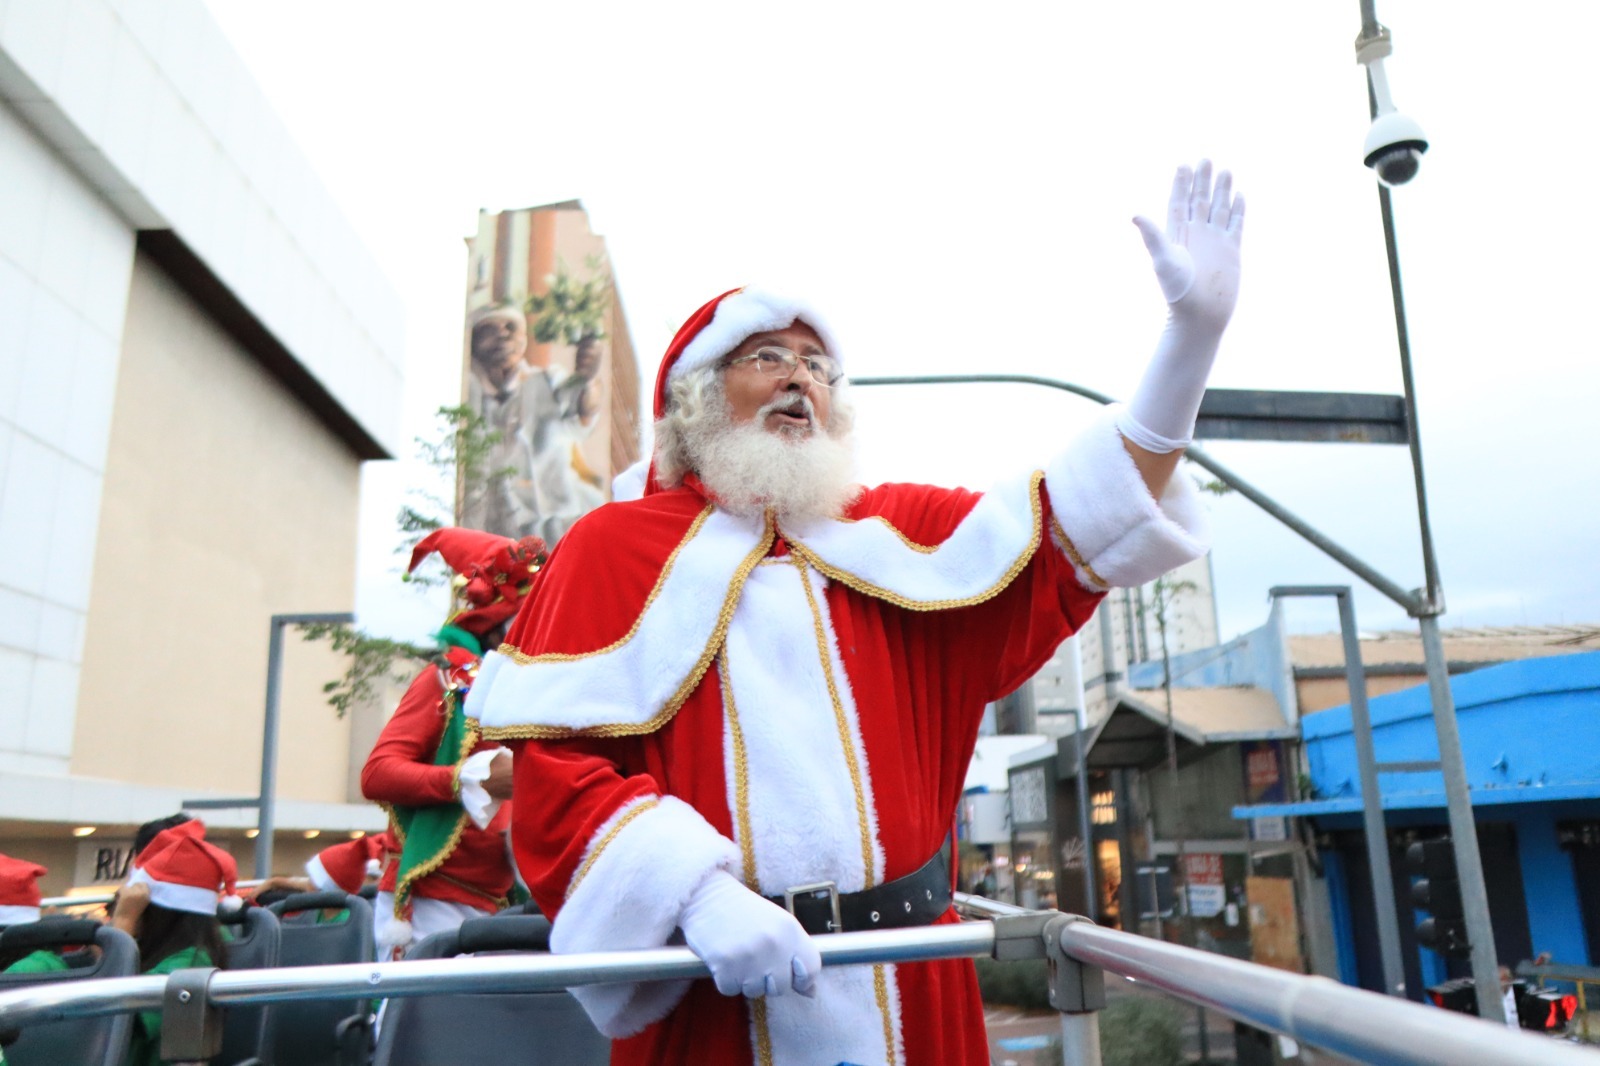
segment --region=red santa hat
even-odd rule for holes
[[[546,560],[546,544],[540,537],[527,537],[517,540],[478,530],[448,527],[431,532],[415,546],[407,572],[414,570],[430,553],[437,552],[464,582],[460,590],[466,604],[448,623],[479,636],[516,613],[529,589],[532,576]]]
[[[41,894],[36,880],[48,872],[45,866],[0,854],[0,927],[35,921],[40,917]]]
[[[151,902],[169,909],[197,914],[214,915],[219,905],[232,909],[243,903],[236,894],[237,866],[231,854],[203,839],[204,825],[197,820],[162,831],[142,853],[128,880],[129,884],[143,883],[149,886]]]
[[[378,836],[365,836],[325,848],[306,863],[306,872],[315,887],[321,891],[342,891],[348,894],[358,894],[366,877],[377,877],[381,871],[380,861],[383,845]]]
[[[735,349],[747,338],[757,333],[786,329],[798,320],[816,332],[828,354],[843,365],[841,351],[833,333],[824,320],[808,305],[800,301],[747,287],[723,293],[697,310],[680,328],[667,349],[660,366],[655,389],[654,418],[664,417],[669,382],[689,370],[713,363]]]

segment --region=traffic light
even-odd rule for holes
[[[1559,1030],[1568,1024],[1577,1010],[1576,995],[1549,988],[1528,989],[1522,988],[1517,997],[1517,1006],[1520,1023],[1523,1028],[1545,1031]]]
[[[1416,936],[1421,945],[1443,955],[1459,958],[1469,958],[1470,952],[1452,842],[1449,837],[1411,842],[1406,851],[1407,872],[1417,877],[1410,888],[1414,909],[1428,912],[1428,916],[1417,925]]]

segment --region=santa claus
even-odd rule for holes
[[[1168,324],[1137,395],[1039,470],[983,494],[920,485],[852,485],[845,350],[813,308],[750,288],[724,293],[697,311],[672,340],[657,379],[655,463],[641,499],[604,506],[579,522],[552,553],[504,646],[487,656],[466,707],[485,735],[515,746],[513,850],[536,899],[553,918],[555,952],[650,948],[682,940],[709,965],[712,980],[595,986],[575,991],[600,1029],[615,1038],[613,1063],[988,1063],[975,971],[968,960],[821,969],[812,935],[955,921],[945,840],[985,705],[1022,685],[1091,614],[1108,588],[1144,583],[1205,551],[1201,514],[1188,479],[1171,477],[1191,434],[1208,370],[1236,298],[1243,203],[1206,163],[1178,171],[1166,227],[1137,219],[1169,306]]]

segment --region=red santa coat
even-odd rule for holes
[[[562,952],[659,947],[671,938],[684,903],[711,870],[726,869],[766,896],[803,883],[830,880],[849,893],[909,874],[936,852],[948,830],[985,705],[1025,681],[1091,613],[1108,585],[1146,581],[1200,552],[1192,490],[1180,478],[1158,508],[1107,422],[1046,470],[986,495],[895,484],[866,491],[840,520],[780,525],[731,516],[708,501],[697,484],[592,512],[556,547],[502,653],[490,654],[466,706],[489,736],[518,742],[513,840],[517,861],[538,902],[555,920],[551,947]],[[595,987],[577,992],[601,1030],[617,1038],[613,1063],[986,1063],[987,1048],[973,967],[955,961],[827,969],[814,1000],[792,995],[753,1001],[719,996],[709,981]]]
[[[459,805],[458,767],[432,765],[445,727],[445,676],[440,667],[430,666],[418,673],[382,732],[362,770],[361,785],[365,797],[376,802],[417,807],[440,804]],[[455,848],[439,868],[416,883],[413,890],[416,896],[465,904],[492,914],[503,905],[513,881],[504,835],[510,819],[510,807],[503,804],[486,829],[478,829],[468,818]],[[394,893],[399,859],[389,858],[379,884],[380,891]],[[454,670],[474,661],[468,654],[453,648],[454,655],[467,657],[467,664],[451,663]],[[480,740],[469,754],[495,745]]]

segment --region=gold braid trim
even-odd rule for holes
[[[864,783],[847,717],[838,693],[825,626],[805,565],[801,562],[798,566],[800,579],[812,615],[819,656],[823,667],[846,764],[853,786],[864,867],[864,888],[869,889],[876,885],[870,824],[867,810]]]
[[[735,814],[741,852],[743,881],[748,888],[759,891],[749,810],[749,780],[747,752],[733,692],[728,664],[727,649],[725,643],[719,652],[718,665],[722,686],[722,695],[730,731],[735,777]]]
[[[583,653],[548,653],[536,656],[530,656],[508,642],[499,646],[498,651],[520,665],[543,662],[555,662],[574,661],[610,653],[622,647],[632,640],[642,625],[643,618],[662,590],[672,571],[679,554],[698,533],[715,509],[709,501],[693,522],[685,535],[669,555],[639,614],[626,634],[610,645],[595,651]]]
[[[714,629],[698,660],[678,689],[650,719],[641,723],[624,722],[575,728],[563,726],[527,724],[486,728],[482,735],[488,739],[557,739],[579,736],[616,737],[651,734],[671,720],[700,682],[724,641],[744,585],[749,575],[771,548],[776,536],[776,527],[769,512],[761,540],[738,566],[730,582]]]
[[[649,799],[639,803],[622,816],[605,834],[585,858],[569,885],[564,898],[569,900],[605,849],[628,824],[643,813],[658,806],[660,799]]]
[[[882,1018],[885,1043],[885,1061],[891,1066],[896,1063],[895,1046],[895,1029],[889,1002],[886,967],[881,964],[873,966],[874,987],[877,1004]]]
[[[881,524],[897,537],[906,547],[915,552],[923,554],[935,554],[939,549],[938,545],[924,545],[912,540],[904,533],[882,516],[875,515],[862,519],[837,519],[843,524],[853,524],[859,522],[875,522]]]
[[[791,538],[786,540],[792,550],[825,576],[859,592],[909,610],[932,611],[960,608],[983,603],[1002,592],[1027,565],[1039,547],[1042,534],[1042,509],[1040,489],[1044,476],[1043,471],[1035,471],[1030,478],[1030,501],[1032,513],[1032,530],[1028,545],[994,585],[975,596],[959,599],[927,601],[911,599],[881,587],[865,579],[827,563],[811,549],[802,543]]]
[[[764,997],[746,1001],[751,1007],[752,1020],[756,1038],[756,1056],[757,1066],[775,1066],[768,1020],[768,1005],[766,999]]]
[[[1090,565],[1082,556],[1074,543],[1064,530],[1055,514],[1052,512],[1051,521],[1052,533],[1073,564],[1103,591],[1108,590],[1110,586]]]
[[[455,827],[442,848],[427,860],[407,871],[403,877],[398,877],[394,892],[394,909],[396,918],[406,920],[401,910],[409,900],[415,884],[440,868],[455,851],[470,819],[464,808],[457,817]],[[471,752],[480,738],[474,719],[465,719],[462,737],[452,773],[452,779],[458,794],[460,765]],[[446,692],[444,699],[449,706],[449,713],[455,713],[455,698],[453,693]]]

